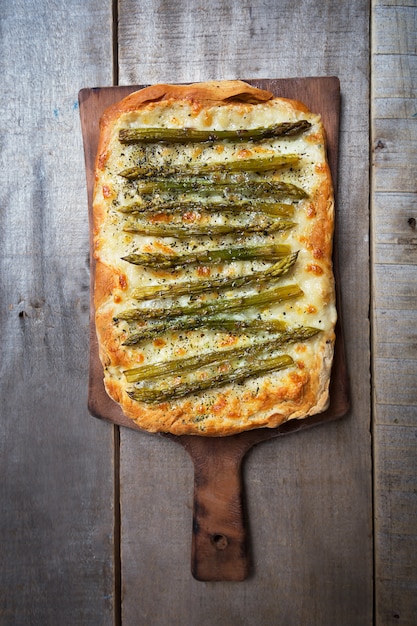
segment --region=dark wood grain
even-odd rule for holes
[[[199,580],[244,580],[250,571],[246,528],[244,519],[242,483],[240,477],[240,467],[243,456],[251,447],[263,441],[301,430],[342,417],[349,409],[349,389],[340,312],[331,382],[329,408],[321,414],[303,420],[287,422],[279,428],[254,430],[224,439],[189,436],[170,437],[182,445],[191,456],[194,466],[194,500],[192,554],[192,573]],[[278,96],[302,101],[313,111],[321,114],[327,135],[329,162],[335,187],[337,179],[340,96],[339,80],[335,77],[247,80],[252,84],[263,89],[268,89]],[[98,140],[98,125],[100,117],[105,108],[142,86],[116,87],[85,89],[80,92],[79,98],[86,164],[90,225],[92,221],[92,196],[94,176],[94,166]],[[127,427],[140,430],[107,395],[103,383],[103,371],[98,356],[98,347],[94,324],[93,286],[94,280],[94,259],[91,254],[92,271],[90,345],[89,396],[89,409],[93,416]],[[338,265],[335,247],[335,262],[336,278]],[[341,287],[336,279],[338,291]]]
[[[192,543],[191,564],[192,574],[199,581],[242,581],[249,575],[249,563],[247,533],[244,514],[244,497],[241,473],[241,460],[253,443],[249,437],[207,438],[187,436],[182,438],[182,444],[193,460],[194,470],[193,539]]]

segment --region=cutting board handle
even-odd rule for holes
[[[194,492],[192,557],[191,568],[194,578],[201,581],[241,581],[248,577],[249,571],[248,537],[245,524],[243,487],[241,471],[241,464],[243,457],[249,446],[241,439],[233,437],[206,439],[198,437],[184,437],[182,442],[192,458],[194,466]]]

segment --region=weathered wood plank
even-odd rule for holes
[[[2,218],[0,254],[2,352],[1,367],[0,482],[0,623],[5,624],[113,624],[113,595],[113,501],[114,497],[113,428],[88,416],[86,407],[87,387],[89,290],[88,231],[84,167],[77,98],[78,90],[86,84],[111,81],[111,7],[96,1],[63,3],[45,2],[1,3],[1,126]]]
[[[416,260],[416,209],[415,205],[417,169],[415,158],[417,143],[416,92],[416,18],[415,3],[391,3],[374,0],[372,15],[372,65],[373,87],[371,104],[373,157],[372,196],[373,304],[374,438],[375,479],[375,556],[376,620],[378,624],[415,624],[417,605],[415,589],[417,577],[417,496],[416,466],[417,458],[417,383],[416,333],[417,319],[415,268]]]
[[[398,361],[414,361],[417,347],[417,329],[415,325],[415,319],[416,311],[404,309],[377,309],[375,312],[375,340],[378,344],[378,359],[395,359]]]
[[[373,162],[374,166],[373,186],[374,192],[407,193],[416,193],[415,183],[417,168],[414,158],[404,159],[404,154],[415,155],[417,151],[416,131],[417,127],[417,119],[414,115],[415,111],[411,115],[403,114],[397,105],[396,117],[388,118],[384,116],[381,120],[375,115],[373,119]]]
[[[338,205],[338,245],[340,252],[343,311],[350,376],[354,393],[352,414],[342,422],[256,447],[244,465],[255,574],[250,579],[232,587],[223,583],[200,583],[192,579],[189,566],[191,536],[192,468],[183,450],[171,442],[121,429],[121,439],[123,624],[131,625],[139,623],[196,623],[213,626],[230,623],[350,625],[372,624],[371,474],[368,288],[368,113],[368,2],[358,0],[349,3],[273,2],[211,2],[209,10],[203,1],[152,3],[119,2],[119,72],[121,84],[138,84],[167,81],[184,82],[207,79],[339,75],[342,88],[342,117]],[[306,42],[314,40],[317,45],[306,53]]]
[[[414,97],[394,98],[396,97],[388,97],[384,98],[373,98],[373,119],[381,119],[388,118],[397,120],[399,116],[401,119],[414,118],[416,117],[416,103]]]
[[[417,64],[415,55],[395,54],[390,55],[384,54],[375,54],[372,61],[373,65],[373,75],[378,76],[378,80],[373,85],[373,97],[378,98],[398,98],[401,92],[403,98],[415,98],[417,91]]]
[[[417,379],[417,364],[415,358],[404,359],[402,358],[380,358],[376,355],[374,359],[375,369],[375,396],[376,404],[393,404],[397,406],[399,411],[402,405],[408,406],[416,403],[416,390],[415,383]],[[404,458],[405,467],[408,467],[408,459]],[[396,346],[398,353],[401,348],[401,344]],[[383,488],[383,485],[379,484],[378,488]]]
[[[404,310],[415,311],[417,305],[415,295],[415,274],[413,265],[401,265],[392,263],[386,264],[381,263],[374,266],[374,307],[376,312],[379,309],[386,310],[388,309],[400,311]]]
[[[415,591],[415,582],[417,578],[417,555],[416,514],[417,503],[415,469],[417,464],[416,428],[415,419],[416,413],[414,408],[412,419],[408,426],[398,424],[392,425],[383,425],[379,414],[378,427],[376,431],[375,446],[378,452],[377,464],[378,482],[382,487],[377,491],[376,528],[376,569],[378,624],[386,624],[401,623],[413,625],[417,614],[417,595]],[[392,415],[401,416],[393,419],[403,421],[404,412],[400,407],[383,407]]]
[[[402,2],[398,2],[394,12],[391,6],[387,6],[385,2],[374,3],[373,12],[374,37],[373,40],[373,54],[405,55],[406,57],[417,52],[417,42],[416,38],[417,22],[417,17],[415,9],[416,5],[412,6],[408,3]],[[401,33],[401,37],[398,37],[398,33]]]
[[[379,6],[383,8],[384,7],[393,7],[397,8],[410,7],[417,7],[417,0],[383,0],[373,7],[373,11]]]
[[[382,264],[415,265],[417,261],[417,193],[387,193],[374,191],[373,200],[375,211],[377,217],[373,226],[375,263]]]
[[[414,406],[402,406],[400,411],[397,411],[397,407],[394,405],[384,404],[386,405],[379,405],[378,410],[378,422],[379,426],[392,425],[415,426],[415,421],[416,411]]]

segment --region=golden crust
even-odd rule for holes
[[[270,92],[257,89],[240,81],[221,81],[182,86],[172,85],[157,85],[135,92],[106,111],[101,119],[99,144],[96,163],[96,181],[93,206],[94,218],[94,254],[96,261],[94,303],[100,357],[105,371],[104,383],[108,394],[121,406],[125,414],[140,427],[151,432],[170,432],[176,434],[200,434],[208,436],[224,436],[250,429],[264,427],[273,428],[290,419],[300,419],[325,410],[328,403],[328,391],[333,352],[335,315],[334,308],[334,290],[331,259],[333,228],[333,195],[330,173],[323,147],[325,143],[324,130],[320,122],[304,105],[295,101],[275,98]],[[123,347],[126,329],[112,323],[117,311],[117,303],[126,300],[136,270],[109,260],[105,253],[109,243],[105,226],[109,218],[109,205],[118,193],[107,170],[112,153],[116,126],[123,116],[141,111],[154,111],[162,106],[165,112],[174,102],[187,102],[196,116],[211,110],[214,105],[227,108],[240,107],[238,111],[252,111],[257,105],[278,106],[282,115],[315,118],[315,131],[306,136],[306,142],[314,148],[320,149],[323,156],[315,165],[314,176],[317,180],[307,201],[301,203],[304,226],[295,236],[297,246],[305,251],[301,256],[302,269],[308,285],[317,279],[319,296],[312,296],[306,291],[303,304],[303,315],[317,319],[317,299],[330,320],[319,335],[310,340],[308,349],[303,342],[291,349],[296,367],[279,376],[265,376],[255,389],[253,385],[229,385],[199,396],[193,395],[171,402],[164,402],[156,405],[137,402],[127,395],[123,371],[141,364],[149,355],[142,349],[129,350]],[[158,245],[163,246],[160,242],[153,242],[153,250]],[[173,354],[175,358],[181,355],[179,351]]]

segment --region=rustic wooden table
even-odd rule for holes
[[[0,624],[165,626],[170,625],[361,626],[397,624],[417,624],[417,506],[416,209],[417,81],[415,0],[364,0],[311,2],[307,0],[117,1],[90,0],[1,2],[1,190],[1,254],[0,589]],[[89,304],[88,227],[84,163],[78,104],[78,90],[87,87],[234,78],[282,78],[308,76],[339,76],[342,98],[337,209],[337,239],[347,360],[352,393],[352,410],[341,420],[256,446],[246,457],[243,468],[251,541],[252,573],[243,583],[200,583],[190,575],[193,468],[185,450],[167,438],[143,434],[94,419],[87,412]]]

